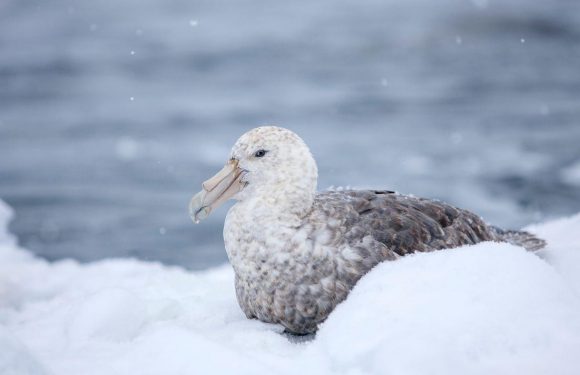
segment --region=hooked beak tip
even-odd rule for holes
[[[242,179],[247,172],[239,168],[237,160],[230,160],[220,172],[202,184],[202,190],[191,199],[189,207],[189,213],[195,224],[208,217],[212,210],[219,206],[240,191],[246,184]]]
[[[201,220],[203,220],[209,216],[210,211],[211,211],[209,207],[203,207],[194,212],[190,212],[190,215],[192,219],[195,224],[199,224]]]
[[[203,189],[202,191],[195,195],[191,200],[189,206],[189,214],[195,224],[199,224],[200,221],[206,218],[211,210],[208,206],[204,204],[206,193]]]

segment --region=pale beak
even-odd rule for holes
[[[190,216],[195,223],[199,223],[199,221],[205,219],[211,212],[214,209],[222,204],[242,189],[247,184],[241,179],[247,172],[238,166],[238,160],[232,159],[216,175],[201,184],[203,189],[192,198],[189,207]]]

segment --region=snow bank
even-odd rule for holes
[[[70,260],[48,263],[19,248],[6,229],[12,211],[0,201],[0,374],[170,374],[225,373],[248,374],[267,373],[346,374],[389,373],[408,374],[525,373],[576,374],[580,372],[580,215],[530,228],[550,241],[550,246],[539,257],[507,244],[486,243],[457,249],[413,256],[378,266],[357,285],[346,302],[339,306],[312,340],[290,339],[281,333],[280,327],[246,319],[238,308],[233,287],[233,274],[228,266],[203,272],[192,273],[176,268],[132,260],[111,260],[82,265]]]

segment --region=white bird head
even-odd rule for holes
[[[234,145],[231,151],[230,157],[224,168],[214,176],[202,184],[203,189],[193,197],[190,203],[190,215],[196,223],[208,216],[212,210],[231,198],[240,201],[252,199],[260,199],[282,207],[281,202],[294,202],[293,207],[310,207],[314,198],[318,176],[316,163],[304,141],[292,131],[283,128],[272,126],[265,126],[250,130],[239,138]]]

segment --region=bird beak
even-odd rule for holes
[[[210,214],[212,210],[218,207],[242,189],[247,184],[242,179],[246,171],[238,167],[238,160],[232,159],[224,166],[224,168],[211,178],[203,182],[201,191],[194,196],[191,201],[189,207],[189,212],[192,219],[195,223],[199,223],[199,221],[204,219]]]

